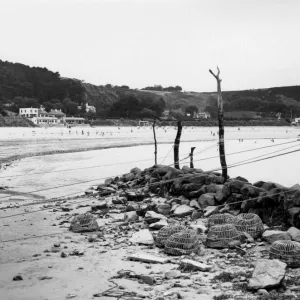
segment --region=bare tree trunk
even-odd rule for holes
[[[190,168],[194,168],[193,159],[193,153],[196,147],[191,147],[190,160]]]
[[[219,145],[220,161],[222,169],[222,175],[224,178],[226,182],[227,179],[227,167],[225,154],[224,135],[224,123],[223,116],[224,118],[223,107],[223,103],[221,89],[221,81],[222,81],[219,76],[220,75],[220,71],[218,67],[217,68],[218,72],[216,76],[210,69],[209,72],[216,78],[217,82],[218,100],[218,113],[219,133]]]
[[[154,116],[153,124],[152,128],[153,126],[154,141],[155,150],[154,155],[155,153],[155,165],[157,165],[157,143],[156,136],[155,127],[156,123],[156,119]]]
[[[177,169],[179,169],[179,147],[181,134],[182,130],[182,126],[181,121],[178,121],[177,126],[177,133],[174,144],[174,167]]]

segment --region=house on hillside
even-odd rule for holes
[[[20,108],[19,111],[19,115],[24,117],[29,118],[38,117],[39,113],[39,109],[38,108],[34,108],[30,107],[32,108]]]
[[[39,125],[56,125],[61,123],[60,119],[61,120],[64,116],[65,118],[65,114],[60,111],[62,110],[51,110],[49,113],[45,111],[43,107],[41,105],[40,109],[36,108],[20,108],[19,111],[19,115],[27,118],[31,120],[34,124]]]
[[[43,116],[37,116],[39,117],[35,117],[31,118],[31,121],[36,125],[56,125],[60,123],[59,119],[55,117]]]
[[[96,109],[95,106],[90,106],[87,102],[86,104],[86,112],[89,112],[96,113]],[[82,108],[82,106],[78,106],[78,110],[81,110]]]
[[[149,126],[149,122],[147,121],[139,121],[138,125],[141,126]]]
[[[88,105],[88,102],[86,105],[86,112],[89,112],[96,113],[96,108],[93,106]]]
[[[296,126],[300,125],[300,118],[295,118],[293,122],[290,124],[294,125],[298,125]]]
[[[65,123],[63,124],[70,125],[76,125],[83,124],[85,123],[85,119],[81,117],[63,117],[62,120]]]
[[[163,117],[168,117],[170,114],[170,110],[169,109],[165,109],[162,114]]]
[[[62,109],[52,109],[48,114],[48,116],[57,117],[55,118],[61,119],[67,116],[60,110]]]
[[[210,113],[206,112],[199,112],[194,114],[194,119],[207,119],[211,117]]]

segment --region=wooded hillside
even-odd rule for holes
[[[0,60],[0,113],[5,115],[5,109],[18,112],[19,107],[38,107],[42,104],[47,110],[56,108],[61,109],[69,115],[86,115],[85,108],[86,103],[96,107],[98,117],[127,118],[137,118],[161,116],[165,109],[169,109],[174,117],[184,116],[186,112],[201,111],[208,111],[214,119],[217,113],[217,106],[216,93],[181,92],[181,86],[164,87],[160,85],[148,87],[142,90],[130,89],[127,85],[115,86],[109,84],[96,86],[76,79],[62,78],[58,72],[53,72],[45,68],[31,67],[18,63],[12,63]],[[223,91],[225,117],[232,119],[253,119],[261,117],[274,117],[280,112],[282,118],[290,118],[292,110],[293,117],[300,117],[300,86],[292,86],[288,87],[279,87],[263,89],[238,91]],[[78,110],[80,104],[82,109]]]

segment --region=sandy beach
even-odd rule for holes
[[[90,211],[90,205],[96,202],[94,198],[74,198],[88,188],[100,184],[106,178],[127,173],[132,167],[146,168],[154,164],[154,160],[151,128],[113,128],[85,129],[85,134],[79,138],[73,128],[71,134],[66,130],[58,129],[6,129],[1,132],[1,158],[11,163],[0,171],[1,184],[9,189],[0,191],[1,208],[9,207],[0,211],[1,238],[0,253],[1,264],[0,281],[0,298],[5,300],[76,299],[94,299],[93,294],[102,292],[113,285],[108,279],[122,269],[128,269],[140,274],[161,274],[176,267],[174,263],[151,265],[128,261],[127,256],[143,251],[157,255],[161,255],[157,249],[129,244],[126,234],[115,237],[113,227],[121,211],[112,211],[106,219],[98,219],[99,225],[108,230],[101,242],[88,243],[89,234],[85,235],[75,234],[69,231],[69,222],[74,214]],[[297,139],[300,130],[291,128],[229,128],[226,131],[226,149],[228,166],[233,166],[237,163],[280,154],[300,149],[300,143]],[[286,186],[291,186],[299,182],[300,165],[294,163],[300,159],[299,151],[271,159],[230,168],[229,173],[230,177],[241,176],[248,178],[252,182],[259,180],[274,181]],[[188,154],[192,145],[196,147],[194,159],[195,167],[205,170],[219,169],[218,151],[216,129],[200,128],[184,128],[180,150],[180,166],[189,165]],[[176,132],[174,128],[166,129],[158,128],[158,163],[173,165],[173,140]],[[209,279],[214,275],[207,272],[191,278],[195,281],[200,280],[203,286],[197,291],[182,287],[176,288],[187,299],[199,299],[199,292],[203,300],[212,300],[214,295],[219,294],[220,290],[212,289]],[[171,286],[169,282],[149,288],[149,286],[132,280],[120,279],[117,283],[129,290],[156,298],[159,294],[167,291]],[[63,204],[39,204],[40,201],[65,196],[70,198]],[[69,253],[78,249],[84,252],[83,256],[75,256],[61,257],[61,252]],[[18,273],[24,278],[21,282],[11,281]],[[207,251],[202,259],[208,259],[215,252]],[[105,132],[103,136],[97,136],[96,131]],[[113,147],[108,149],[92,150],[100,147]],[[54,151],[63,151],[67,153],[54,154]],[[52,155],[43,155],[48,151],[53,151]],[[12,156],[19,159],[9,161]],[[22,207],[26,203],[36,204]],[[145,145],[132,146],[137,143]],[[110,297],[100,297],[106,300]]]

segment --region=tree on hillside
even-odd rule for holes
[[[146,108],[145,108],[141,110],[140,113],[141,118],[154,118],[152,117],[156,116],[156,112],[150,109]]]
[[[78,113],[78,106],[76,102],[71,101],[67,103],[65,107],[66,108],[66,112],[71,115],[74,115]]]
[[[193,118],[193,117],[196,112],[197,114],[199,110],[197,106],[193,105],[189,105],[191,106],[187,106],[185,109],[185,114],[190,114],[192,118]]]
[[[55,109],[55,104],[54,104],[50,102],[44,102],[43,105],[47,113],[48,112],[49,112],[53,109]]]

